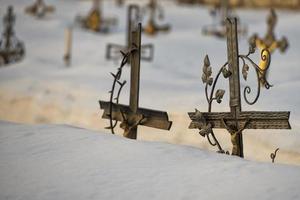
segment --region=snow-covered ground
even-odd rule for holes
[[[134,199],[163,199],[201,199],[205,200],[218,199],[240,199],[251,200],[255,199],[290,200],[300,199],[299,185],[300,181],[300,168],[293,166],[249,161],[235,157],[217,154],[192,147],[157,142],[135,141],[120,137],[65,125],[25,125],[0,122],[0,200],[22,199],[39,200],[59,200],[74,199],[79,200]]]
[[[111,42],[125,44],[125,29],[126,9],[116,7],[113,1],[104,1],[104,16],[115,16],[119,18],[119,24],[111,34],[103,35],[84,31],[78,28],[74,29],[73,58],[71,67],[65,67],[62,59],[64,51],[64,31],[66,27],[73,23],[75,16],[79,14],[86,14],[91,6],[90,1],[47,0],[46,2],[56,6],[56,12],[43,20],[39,20],[24,14],[24,8],[33,2],[32,0],[0,0],[0,16],[3,16],[8,5],[14,5],[17,17],[16,28],[16,35],[26,44],[26,57],[23,62],[0,69],[0,119],[10,121],[34,124],[45,123],[64,123],[108,133],[104,128],[109,123],[101,118],[98,102],[99,99],[108,100],[108,91],[112,82],[109,72],[115,72],[119,64],[105,60],[105,48],[107,43]],[[201,34],[201,27],[212,22],[207,9],[199,7],[180,7],[171,2],[161,2],[166,9],[165,16],[165,22],[170,22],[173,30],[167,34],[161,34],[156,37],[143,36],[143,43],[153,43],[155,47],[155,57],[152,63],[142,62],[141,70],[140,105],[144,107],[168,111],[174,124],[170,132],[162,131],[148,128],[139,128],[138,140],[148,140],[188,145],[204,149],[216,150],[209,146],[207,141],[198,134],[196,130],[188,130],[189,119],[186,113],[196,108],[202,111],[207,111],[207,106],[204,95],[204,86],[200,79],[204,55],[209,54],[214,73],[226,60],[226,41],[212,37],[206,37]],[[259,101],[253,106],[242,105],[244,110],[291,110],[290,122],[293,130],[247,130],[244,135],[245,155],[247,159],[270,162],[269,156],[277,147],[281,148],[275,161],[282,163],[287,163],[300,165],[300,135],[298,134],[300,117],[299,69],[300,57],[300,28],[299,24],[300,14],[295,12],[279,11],[278,16],[279,20],[276,29],[276,34],[280,39],[284,34],[288,39],[291,46],[283,56],[277,51],[273,54],[269,82],[275,86],[269,90],[263,90]],[[243,10],[237,12],[242,22],[248,25],[249,35],[256,32],[263,36],[266,30],[265,18],[269,11],[265,10]],[[229,134],[224,131],[217,131],[217,135],[226,150],[231,150]],[[227,92],[224,101],[221,105],[214,105],[213,111],[224,111],[228,110]],[[240,38],[240,53],[246,53],[248,49],[247,38]],[[128,84],[122,94],[121,102],[128,104]],[[220,82],[219,87],[228,90],[226,82]],[[125,68],[124,78],[128,78],[129,68]],[[254,77],[249,76],[250,82],[255,88]],[[258,61],[258,53],[252,57]],[[144,1],[134,1],[144,5]]]

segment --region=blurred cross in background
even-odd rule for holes
[[[47,13],[51,13],[55,11],[55,7],[53,6],[46,5],[44,1],[42,0],[36,0],[36,1],[33,5],[29,6],[25,9],[25,12],[29,14],[37,17],[40,18],[44,17]]]
[[[117,19],[115,18],[104,18],[102,12],[102,1],[100,0],[93,0],[93,4],[92,8],[89,13],[86,17],[82,17],[80,16],[76,17],[76,20],[83,28],[88,29],[97,32],[102,32],[107,33],[111,27],[116,25],[117,23]]]
[[[260,38],[257,34],[254,34],[249,40],[249,44],[254,47],[258,48],[262,54],[261,53],[261,57],[264,57],[272,54],[276,49],[279,49],[281,53],[286,51],[289,45],[287,40],[286,37],[282,37],[282,39],[281,40],[277,40],[275,36],[274,31],[277,21],[277,16],[274,9],[270,9],[270,13],[267,17],[267,30],[266,34],[264,38]],[[267,77],[268,73],[267,65],[267,60],[261,59],[259,66],[262,72],[261,74],[260,72],[260,77],[265,76],[263,77]],[[261,84],[263,87],[264,83],[264,79],[261,79]],[[268,55],[266,51],[264,51],[265,49],[269,51],[270,54],[269,53]]]
[[[211,25],[207,25],[203,27],[202,32],[205,35],[212,35],[221,38],[225,38],[226,36],[226,19],[230,17],[232,17],[239,18],[236,16],[234,16],[233,12],[229,4],[228,0],[221,0],[220,3],[220,5],[215,7],[214,10],[211,11],[211,14],[215,22]],[[245,35],[247,32],[247,27],[241,24],[240,23],[238,19],[238,30],[239,35]]]
[[[109,61],[111,59],[116,60],[120,58],[121,56],[120,51],[124,51],[125,52],[129,50],[131,45],[131,32],[135,27],[132,26],[137,25],[140,20],[140,15],[141,15],[139,6],[137,5],[129,5],[127,13],[127,30],[126,41],[125,45],[121,45],[109,43],[107,46],[106,53],[106,57]],[[147,61],[151,61],[153,60],[154,52],[154,48],[152,44],[143,44],[141,47],[141,59]],[[130,62],[130,57],[128,60],[128,65]]]
[[[19,41],[15,35],[13,28],[14,27],[16,18],[13,12],[13,8],[14,7],[10,6],[7,9],[7,14],[4,16],[3,21],[4,30],[2,34],[2,38],[0,40],[0,66],[19,61],[24,57],[25,53],[25,48],[23,42]]]
[[[156,16],[157,14],[159,19],[163,19],[164,17],[164,15],[162,7],[158,5],[157,1],[155,0],[150,0],[146,7],[144,8],[145,12],[142,13],[149,11],[149,16],[148,21],[146,25],[143,30],[146,34],[150,35],[154,35],[161,31],[165,32],[170,30],[170,25],[166,24],[167,25],[158,25],[156,22]]]

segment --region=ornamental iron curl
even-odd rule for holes
[[[273,164],[275,161],[275,159],[277,155],[277,153],[279,150],[279,148],[277,148],[274,153],[272,153],[271,152],[270,157],[272,161]]]

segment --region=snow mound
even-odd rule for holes
[[[244,199],[300,199],[299,185],[300,181],[300,168],[292,166],[249,161],[234,157],[207,152],[191,147],[154,142],[136,141],[109,134],[105,134],[65,125],[24,125],[5,122],[0,122],[0,199],[15,199],[42,200],[91,199],[139,199],[236,199],[240,197]]]

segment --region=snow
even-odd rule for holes
[[[113,1],[104,1],[104,15],[118,17],[119,25],[109,34],[100,35],[82,30],[78,28],[74,28],[73,58],[71,67],[65,67],[62,59],[64,51],[64,29],[73,23],[76,15],[87,13],[91,6],[90,1],[46,0],[47,4],[56,6],[55,14],[47,16],[43,21],[24,14],[24,8],[32,3],[32,0],[0,0],[0,16],[3,16],[8,5],[13,5],[17,15],[16,30],[17,37],[25,42],[26,50],[26,57],[22,62],[0,69],[0,120],[33,124],[68,124],[107,133],[104,127],[108,125],[107,120],[100,119],[103,112],[99,110],[98,99],[107,100],[112,81],[109,71],[115,72],[119,64],[105,60],[105,47],[108,42],[125,44],[125,25],[126,13],[125,9],[116,7]],[[204,94],[204,86],[200,79],[204,56],[208,53],[213,69],[213,74],[226,61],[226,41],[212,37],[202,36],[201,27],[212,22],[207,8],[178,6],[171,2],[161,2],[166,10],[164,23],[170,23],[173,29],[167,34],[161,34],[156,37],[142,36],[143,43],[153,43],[155,47],[155,54],[153,63],[142,62],[141,71],[140,106],[160,110],[168,111],[170,118],[174,123],[170,132],[141,127],[138,134],[138,140],[149,140],[193,146],[205,150],[217,150],[209,146],[207,140],[199,135],[196,130],[188,130],[189,119],[186,112],[192,111],[196,108],[201,111],[207,111],[207,106]],[[300,86],[299,59],[300,42],[299,38],[300,26],[296,26],[300,18],[300,14],[295,12],[278,11],[278,23],[276,29],[276,34],[278,38],[286,35],[291,46],[285,54],[281,54],[277,51],[273,54],[269,82],[275,86],[269,90],[263,90],[259,101],[253,106],[247,106],[243,101],[243,110],[291,111],[290,122],[293,130],[247,130],[244,135],[245,155],[247,159],[267,162],[271,161],[269,155],[278,147],[280,148],[276,162],[300,165],[300,135],[298,134],[300,117],[300,95],[298,91]],[[266,30],[265,19],[267,10],[237,10],[243,24],[248,24],[249,36],[256,32],[262,37]],[[221,105],[213,104],[213,111],[228,111],[228,83],[221,81],[218,87],[227,90],[224,101]],[[225,150],[231,150],[229,134],[221,130],[215,132]],[[239,38],[240,53],[245,53],[248,49],[247,38]],[[128,104],[128,84],[122,93],[121,103]],[[128,80],[129,74],[129,67],[124,70],[123,78]],[[249,84],[255,88],[254,77],[249,76]],[[137,0],[129,2],[138,2],[142,5],[146,2]],[[252,57],[258,60],[258,53]]]
[[[221,199],[265,199],[280,200],[284,199],[291,200],[300,198],[299,186],[300,182],[300,168],[286,165],[249,161],[235,157],[213,153],[186,146],[169,144],[158,142],[136,141],[117,136],[106,134],[66,125],[27,125],[10,123],[1,121],[0,126],[0,199],[19,199],[42,200],[53,199],[59,200],[72,199],[82,200],[117,199]]]

